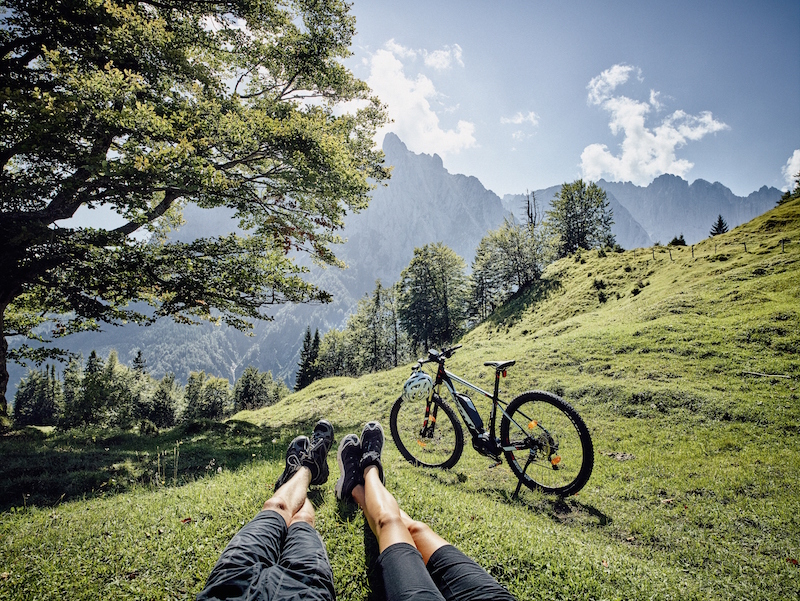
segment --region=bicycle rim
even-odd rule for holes
[[[509,405],[501,421],[501,440],[505,456],[512,470],[521,482],[529,488],[562,495],[574,494],[583,487],[588,480],[593,467],[593,448],[588,430],[577,412],[566,402],[558,396],[544,392],[527,392],[514,399]]]
[[[426,417],[426,403],[404,401],[401,396],[394,404],[390,418],[391,433],[396,446],[405,459],[416,466],[446,468],[452,467],[459,459],[463,450],[463,431],[452,408],[435,394],[431,400],[428,414]]]

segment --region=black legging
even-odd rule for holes
[[[405,543],[397,543],[384,550],[378,559],[384,583],[387,601],[429,601],[516,601],[514,597],[473,560],[451,545],[445,545],[433,553],[426,567],[418,550],[412,545]]]

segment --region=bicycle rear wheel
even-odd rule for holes
[[[403,457],[415,466],[438,468],[449,468],[455,465],[462,454],[464,442],[462,428],[453,409],[435,393],[427,403],[422,402],[404,401],[402,397],[398,398],[392,408],[390,418],[390,427],[393,440]]]
[[[576,410],[559,396],[546,392],[535,391],[524,393],[515,398],[507,407],[501,421],[500,431],[503,450],[510,467],[522,484],[531,489],[564,496],[576,493],[587,483],[593,468],[593,446],[588,429]]]

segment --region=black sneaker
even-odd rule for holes
[[[361,445],[358,438],[355,434],[348,434],[341,441],[338,448],[337,459],[339,468],[340,476],[335,486],[335,492],[337,499],[342,500],[350,499],[353,489],[359,484],[363,483],[363,476],[362,472],[359,468],[359,464],[362,454]]]
[[[385,439],[383,430],[380,424],[376,421],[372,421],[365,425],[361,435],[361,443],[362,455],[359,464],[359,472],[363,475],[363,470],[369,466],[374,465],[378,467],[381,482],[385,483],[384,471],[382,465],[381,458],[381,454]]]
[[[303,457],[307,455],[310,442],[307,436],[301,435],[292,440],[287,450],[285,469],[281,476],[276,481],[274,489],[276,491],[292,477],[299,469],[302,465]]]
[[[320,485],[327,481],[329,474],[329,470],[327,462],[327,455],[333,443],[334,435],[334,431],[332,425],[326,420],[319,420],[315,426],[306,455],[302,458],[302,465],[308,467],[313,475],[310,484],[315,485]]]

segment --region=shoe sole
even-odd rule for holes
[[[335,485],[335,495],[337,499],[342,500],[342,489],[344,485],[345,473],[344,465],[342,459],[342,451],[345,446],[345,443],[353,439],[348,436],[341,441],[337,450],[337,460],[340,476]]]

